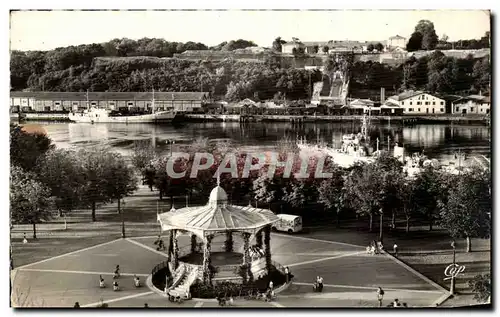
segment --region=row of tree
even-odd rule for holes
[[[270,54],[264,63],[255,63],[227,60],[219,62],[153,59],[139,57],[125,60],[121,59],[95,59],[98,49],[73,56],[51,51],[46,53],[34,52],[25,53],[13,52],[11,59],[11,85],[14,90],[30,89],[36,91],[144,91],[148,91],[154,88],[161,91],[211,91],[214,95],[233,101],[246,98],[271,99],[278,95],[285,96],[289,99],[310,99],[312,83],[323,80],[320,71],[310,71],[286,66],[282,57]],[[374,62],[349,61],[353,95],[357,89],[365,89],[378,90],[381,86],[395,92],[401,89],[423,89],[435,93],[460,93],[467,94],[489,89],[491,68],[489,56],[482,59],[445,57],[443,53],[437,51],[419,59],[411,58],[402,65],[396,67]],[[325,65],[334,64],[334,57],[325,60]]]
[[[433,24],[430,20],[420,20],[415,27],[414,31],[411,35],[410,39],[408,40],[406,48],[409,52],[421,50],[448,49],[475,49],[490,48],[490,31],[485,32],[485,35],[478,40],[474,39],[470,40],[461,40],[453,42],[448,42],[448,36],[444,35],[439,39]]]
[[[42,221],[51,219],[56,213],[60,216],[78,209],[87,208],[91,209],[93,221],[96,221],[96,205],[113,201],[118,201],[118,211],[120,211],[120,200],[137,189],[137,180],[134,170],[127,165],[125,160],[121,155],[104,148],[84,149],[77,151],[54,148],[47,135],[27,133],[19,126],[11,125],[10,132],[11,143],[10,150],[11,169],[10,178],[10,204],[11,220],[13,224],[29,223],[33,225],[33,234],[36,239],[36,224]]]
[[[191,153],[190,157],[177,160],[172,169],[176,172],[186,172],[185,176],[180,178],[172,178],[167,172],[166,162],[168,158],[160,158],[148,144],[143,143],[137,144],[133,160],[135,166],[143,171],[147,184],[158,189],[161,197],[168,196],[172,197],[187,195],[206,198],[215,184],[217,166],[236,166],[235,172],[220,174],[221,182],[234,204],[254,200],[258,205],[269,207],[276,212],[287,210],[301,214],[305,217],[313,217],[314,210],[324,210],[336,215],[337,225],[341,220],[356,217],[366,217],[369,221],[369,229],[373,230],[375,218],[380,220],[380,239],[384,238],[382,227],[385,217],[390,217],[391,227],[396,228],[397,219],[404,219],[406,232],[410,231],[412,221],[427,219],[430,231],[436,223],[448,231],[453,238],[463,238],[467,240],[467,251],[471,250],[470,238],[488,238],[491,230],[491,182],[489,172],[477,168],[459,175],[453,175],[436,169],[431,166],[426,168],[414,178],[410,178],[403,172],[402,163],[387,155],[381,155],[374,164],[361,164],[345,169],[333,164],[328,159],[320,166],[320,171],[333,173],[331,178],[318,178],[316,174],[318,165],[321,161],[314,157],[309,158],[307,170],[303,172],[303,178],[295,175],[301,171],[301,162],[296,155],[291,168],[291,178],[284,177],[285,167],[277,167],[270,177],[268,165],[245,175],[244,168],[247,158],[247,154],[239,154],[237,150],[227,144],[211,145],[207,139],[200,139],[185,150]],[[213,152],[215,160],[209,169],[198,172],[196,179],[191,177],[193,162],[197,160],[195,152]],[[278,147],[279,159],[284,161],[288,154],[298,152],[289,142]],[[260,161],[253,158],[252,164],[256,164]],[[230,153],[234,155],[232,160],[228,158]],[[204,165],[207,160],[200,160]]]

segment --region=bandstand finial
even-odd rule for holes
[[[220,186],[220,173],[218,168],[217,173],[217,186]]]

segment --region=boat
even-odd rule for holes
[[[174,120],[176,116],[176,112],[172,110],[162,111],[155,111],[154,89],[153,92],[152,113],[148,114],[124,115],[104,108],[94,107],[89,107],[88,92],[87,95],[87,109],[82,112],[76,113],[77,112],[70,113],[68,117],[71,121],[79,123],[156,123],[161,123],[170,122]]]
[[[363,125],[360,133],[356,134],[345,134],[342,138],[342,144],[340,149],[331,147],[324,143],[310,144],[304,140],[300,140],[297,142],[297,146],[302,154],[309,156],[313,155],[325,155],[330,157],[333,162],[342,167],[350,167],[358,162],[370,163],[374,162],[378,151],[369,156],[367,144],[368,139],[367,132],[368,121],[365,115],[363,118]]]

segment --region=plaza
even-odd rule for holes
[[[294,276],[293,283],[286,289],[280,293],[275,301],[269,302],[239,299],[235,299],[234,305],[240,307],[378,307],[376,289],[379,285],[385,290],[384,307],[396,298],[412,307],[433,307],[439,300],[448,295],[444,289],[387,254],[370,255],[365,252],[365,247],[344,243],[311,238],[305,236],[277,234],[273,233],[271,237],[271,249],[274,261],[289,267]],[[18,267],[12,271],[12,301],[14,307],[71,307],[78,301],[81,307],[95,307],[105,302],[111,307],[143,307],[146,302],[151,307],[217,307],[217,301],[192,299],[181,303],[172,303],[163,295],[155,292],[146,286],[145,282],[153,267],[167,258],[166,253],[155,249],[156,235],[113,240],[105,243]],[[116,265],[120,265],[122,275],[118,280],[121,291],[114,292],[111,287],[113,272]],[[313,293],[312,285],[317,275],[324,278],[325,287],[322,293]],[[141,278],[143,286],[136,289],[133,280],[134,274]],[[189,237],[179,237],[179,246],[189,246]],[[99,274],[104,277],[107,287],[103,289],[99,288]],[[235,244],[235,249],[243,247]]]

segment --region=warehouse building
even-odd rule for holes
[[[154,92],[113,92],[10,92],[10,104],[11,112],[28,112],[32,111],[39,112],[49,112],[62,111],[73,112],[82,111],[90,107],[98,107],[117,111],[140,112],[148,112],[152,110],[154,100],[155,110],[174,110],[180,112],[199,112],[205,104],[211,103],[210,93],[206,92]]]

